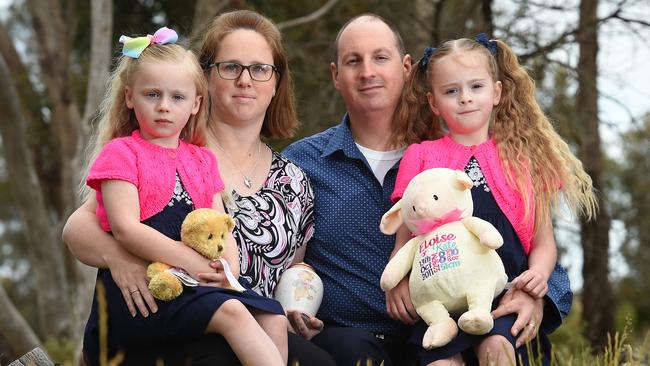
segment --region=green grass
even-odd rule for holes
[[[616,315],[618,332],[608,336],[608,344],[604,349],[593,352],[587,340],[583,335],[585,326],[581,318],[581,306],[579,302],[574,302],[574,307],[562,326],[552,334],[550,338],[553,345],[553,358],[551,364],[561,366],[619,366],[633,366],[650,365],[650,351],[649,347],[650,331],[643,334],[632,332],[633,319],[627,309],[619,309]]]
[[[650,330],[644,334],[632,333],[633,320],[628,309],[619,308],[617,315],[617,328],[622,329],[608,338],[608,344],[604,349],[593,352],[584,336],[584,324],[581,319],[581,307],[579,301],[575,301],[571,312],[561,326],[550,336],[553,347],[551,366],[650,366]],[[101,283],[97,284],[100,325],[100,365],[105,366],[116,366],[121,364],[124,355],[121,351],[113,359],[108,359],[106,343],[107,318],[106,305],[104,298],[104,289]],[[64,365],[72,365],[73,345],[68,342],[59,342],[49,341],[45,344],[47,350],[54,360],[58,360]],[[529,354],[532,366],[542,365],[541,359],[536,360]],[[358,366],[375,366],[370,362],[359,362]],[[529,350],[536,345],[528,344]],[[296,362],[291,366],[299,366]]]

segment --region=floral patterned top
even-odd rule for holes
[[[240,248],[240,276],[250,281],[252,289],[262,295],[271,297],[281,275],[291,264],[298,248],[306,244],[314,233],[313,212],[314,199],[311,184],[302,170],[277,152],[273,151],[272,162],[267,180],[259,191],[249,196],[242,196],[232,189],[226,188],[230,195],[224,194],[224,205],[228,213],[234,217],[236,225],[232,233]]]
[[[478,162],[473,155],[464,169],[465,173],[469,176],[473,183],[473,187],[480,187],[486,192],[490,192],[490,188],[488,186],[484,176],[481,170]]]

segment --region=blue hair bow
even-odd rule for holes
[[[479,43],[486,47],[492,55],[496,55],[497,53],[497,45],[495,41],[489,39],[486,33],[480,33],[474,37],[474,40]]]
[[[432,47],[428,46],[424,49],[423,57],[419,60],[418,64],[420,69],[425,71],[427,67],[430,59],[433,54],[436,50],[437,49]]]

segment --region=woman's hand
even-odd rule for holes
[[[517,348],[533,339],[537,334],[543,318],[543,299],[537,299],[523,291],[512,288],[506,292],[500,301],[499,305],[492,313],[493,318],[497,318],[509,314],[517,314],[517,318],[511,330],[512,336],[518,336],[516,343]]]
[[[147,317],[150,311],[156,313],[158,309],[156,302],[149,290],[146,278],[146,270],[148,262],[124,251],[119,255],[105,258],[105,261],[115,282],[121,291],[130,313],[134,318],[136,315],[136,306],[142,316]]]
[[[223,288],[228,287],[228,282],[226,276],[224,272],[223,265],[220,261],[217,260],[209,262],[209,266],[214,270],[210,272],[201,272],[197,274],[199,280],[201,285],[217,287]]]
[[[323,330],[324,324],[321,320],[315,317],[312,317],[299,311],[293,310],[288,310],[287,313],[287,317],[289,321],[289,331],[300,335],[305,339],[309,340],[318,334]]]
[[[410,292],[408,284],[408,276],[405,276],[394,288],[386,292],[386,305],[388,314],[392,319],[400,321],[403,323],[411,325],[415,324],[420,318],[415,309],[410,297]]]
[[[156,302],[148,289],[146,278],[146,268],[148,262],[128,252],[110,235],[101,229],[96,214],[97,203],[94,195],[90,195],[89,199],[82,204],[68,219],[63,230],[63,237],[73,255],[87,265],[100,268],[108,268],[114,281],[120,289],[130,314],[135,317],[138,311],[146,318],[150,312],[156,313],[158,309]]]

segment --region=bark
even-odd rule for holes
[[[46,91],[51,107],[50,133],[56,148],[56,165],[59,169],[59,179],[57,188],[58,196],[55,202],[56,206],[56,213],[66,218],[75,206],[75,200],[76,174],[71,163],[75,158],[77,151],[81,115],[77,104],[72,93],[70,73],[70,45],[74,30],[70,24],[78,23],[68,15],[65,20],[61,4],[59,0],[28,0],[27,5],[31,15],[32,23],[38,45],[37,49],[38,62],[41,72],[41,79],[46,87]]]
[[[78,143],[75,156],[71,163],[72,180],[76,184],[72,187],[77,187],[76,183],[80,182],[85,173],[86,146],[89,141],[91,121],[97,116],[101,102],[106,91],[111,59],[111,43],[113,28],[113,17],[105,14],[113,14],[113,2],[109,0],[91,0],[91,46],[88,81],[83,117],[77,125]],[[83,334],[83,328],[91,305],[95,274],[95,270],[83,264],[74,258],[70,253],[66,251],[67,266],[69,275],[75,285],[71,290],[76,297],[74,304],[74,324],[75,334]],[[80,204],[79,200],[74,200],[74,208]],[[63,219],[68,217],[64,214]]]
[[[0,54],[5,60],[7,67],[15,82],[17,90],[26,118],[30,123],[38,118],[34,110],[38,109],[28,105],[28,103],[38,100],[38,95],[34,92],[28,79],[28,71],[24,66],[16,50],[7,30],[1,22],[0,24]]]
[[[415,11],[414,17],[411,21],[413,25],[412,29],[412,33],[414,44],[414,48],[410,52],[414,62],[419,60],[425,47],[430,46],[437,47],[432,42],[431,36],[434,22],[434,4],[428,0],[416,0],[414,7]],[[400,24],[400,29],[407,29],[411,28],[411,24]]]
[[[68,290],[62,253],[61,240],[55,235],[37,175],[32,162],[32,154],[28,147],[25,127],[27,123],[22,113],[18,93],[9,73],[5,59],[0,58],[0,109],[4,114],[0,121],[0,133],[2,137],[4,154],[10,186],[15,197],[19,212],[26,229],[25,234],[28,239],[28,251],[33,271],[39,285],[37,296],[40,323],[43,327],[44,334],[55,336],[69,335],[70,318],[67,298]]]
[[[31,350],[36,347],[42,347],[41,343],[37,336],[33,331],[27,322],[13,304],[3,287],[0,283],[0,334],[4,334],[6,339],[14,354],[21,355]],[[0,64],[5,64],[1,59]]]
[[[206,27],[209,23],[229,2],[228,0],[222,0],[218,1],[210,0],[199,0],[196,2],[193,20],[192,29],[190,38],[192,45],[200,43]]]
[[[77,151],[82,154],[89,136],[90,123],[97,114],[107,86],[111,57],[111,43],[113,28],[113,20],[112,16],[105,16],[113,13],[113,3],[109,0],[91,0],[91,49],[87,91],[83,117],[79,126],[79,140],[83,142],[78,145]],[[76,165],[74,169],[81,171],[82,166]]]
[[[494,37],[494,32],[493,17],[492,6],[493,0],[481,0],[481,18],[483,21],[484,26],[483,27],[483,31],[487,33],[490,37]]]
[[[479,33],[488,31],[492,29],[491,8],[492,0],[482,0],[479,7],[476,1],[471,0],[439,0],[434,5],[434,27],[432,35],[433,44],[437,45],[447,40],[465,37],[471,37]]]
[[[595,189],[600,193],[598,201],[600,209],[595,221],[581,222],[581,229],[583,252],[583,267],[582,272],[584,280],[583,293],[583,317],[587,324],[586,336],[595,350],[601,350],[607,343],[607,333],[613,330],[614,299],[611,285],[608,278],[608,259],[610,218],[603,200],[603,174],[604,164],[599,133],[597,76],[598,76],[597,59],[598,50],[597,29],[597,0],[582,0],[580,6],[580,16],[578,34],[578,41],[580,49],[578,69],[578,90],[576,98],[576,111],[582,127],[580,157],[587,172],[591,176]]]

